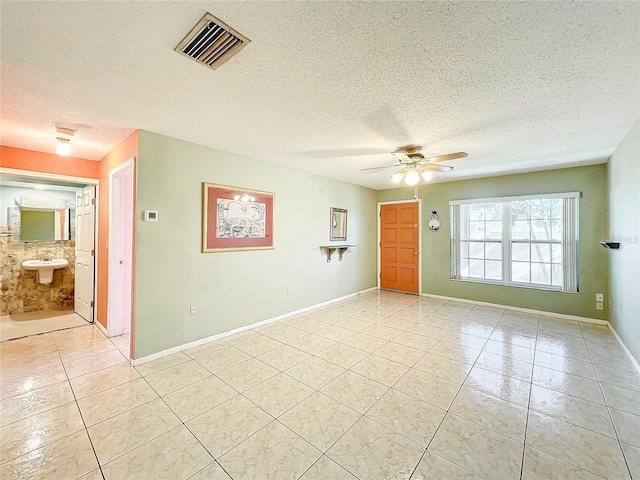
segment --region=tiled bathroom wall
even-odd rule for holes
[[[49,310],[67,307],[72,308],[74,304],[74,296],[75,240],[43,242],[21,242],[3,235],[0,239],[0,273],[1,277],[0,286],[0,315],[28,312],[39,310]],[[63,269],[56,269],[54,273],[53,282],[49,284],[38,284],[36,271],[27,271],[22,268],[22,264],[25,260],[42,259],[46,253],[51,258],[63,258],[68,260],[69,266]],[[6,231],[8,227],[0,226],[0,231]]]

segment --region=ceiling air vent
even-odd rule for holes
[[[186,36],[174,50],[212,69],[216,69],[228,60],[251,41],[212,15],[207,13],[194,27]]]

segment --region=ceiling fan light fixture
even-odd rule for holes
[[[423,170],[421,173],[422,179],[426,182],[427,182],[431,181],[434,177],[434,173],[430,171],[426,170]]]
[[[404,174],[400,171],[391,176],[391,180],[393,184],[400,184],[403,178]]]
[[[406,173],[404,177],[404,180],[407,185],[412,186],[417,185],[420,181],[420,175],[417,170],[413,169],[409,169]]]

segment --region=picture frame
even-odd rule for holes
[[[346,241],[347,237],[347,210],[345,209],[331,207],[330,212],[330,241]]]
[[[275,197],[274,193],[203,182],[202,253],[274,249],[274,211]]]

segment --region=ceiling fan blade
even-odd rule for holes
[[[429,164],[428,164],[424,166],[424,170],[439,172],[448,172],[452,170],[454,168],[451,166],[445,165]]]
[[[413,162],[411,158],[405,151],[401,150],[396,150],[398,151],[390,152],[397,158],[398,158],[401,163],[408,163]]]
[[[458,153],[454,153],[426,158],[425,157],[425,161],[431,162],[434,163],[444,161],[459,159],[468,157],[468,154],[464,152],[456,152]]]
[[[360,169],[360,171],[368,171],[381,169],[385,169],[393,167],[398,167],[402,165],[396,164],[392,165],[389,165],[385,166],[375,167]]]

